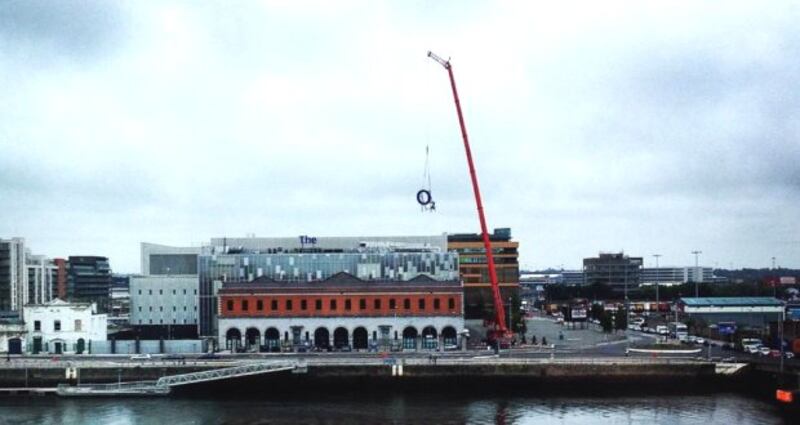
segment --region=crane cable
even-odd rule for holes
[[[417,201],[420,205],[423,211],[435,211],[435,203],[432,197],[429,150],[429,147],[427,144],[425,149],[426,155],[422,186],[423,188],[417,192]]]

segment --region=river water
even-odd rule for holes
[[[266,398],[245,400],[202,398],[96,399],[63,399],[52,396],[40,397],[0,397],[0,424],[69,425],[118,424],[230,424],[534,424],[539,425],[572,424],[664,424],[677,425],[782,424],[799,423],[783,416],[772,403],[733,394],[601,398],[569,397],[546,398],[522,397],[502,398],[438,395],[412,395],[404,394],[368,396],[363,395],[314,396],[310,399],[295,397],[280,400]]]

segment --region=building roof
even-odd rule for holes
[[[461,284],[459,280],[444,281],[436,280],[424,275],[419,275],[412,279],[405,281],[391,280],[393,281],[362,280],[348,273],[340,272],[324,280],[308,282],[304,281],[277,281],[265,276],[260,277],[250,282],[226,282],[219,291],[220,295],[245,292],[252,293],[289,292],[303,293],[326,292],[399,292],[429,292],[433,291],[442,292],[461,292]]]
[[[688,298],[681,298],[680,301],[686,305],[694,307],[717,306],[780,306],[784,305],[782,301],[772,297],[701,297],[697,298],[692,297]]]

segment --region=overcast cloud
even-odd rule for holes
[[[1,1],[0,6],[0,237],[23,236],[34,252],[54,256],[93,254],[109,256],[116,272],[139,271],[139,241],[195,246],[215,236],[380,235],[478,231],[478,225],[446,71],[425,56],[429,49],[452,60],[481,181],[489,227],[510,227],[521,244],[521,263],[527,268],[578,267],[583,257],[620,248],[633,255],[663,254],[660,264],[693,264],[692,250],[702,250],[701,262],[711,267],[768,267],[773,255],[781,266],[800,267],[800,146],[797,139],[800,128],[800,8],[790,2],[431,2],[217,2]],[[422,182],[426,144],[431,148],[431,172],[438,213],[421,213],[414,197]]]

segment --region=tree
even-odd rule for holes
[[[604,311],[600,318],[600,324],[602,328],[605,333],[609,333],[613,330],[613,326],[612,317],[610,313],[606,311]]]
[[[621,308],[616,311],[614,318],[614,326],[615,330],[625,330],[627,327],[627,319],[628,313],[625,308]]]
[[[600,304],[595,303],[591,305],[590,316],[593,320],[594,319],[600,320],[605,312],[605,311],[604,307]]]

